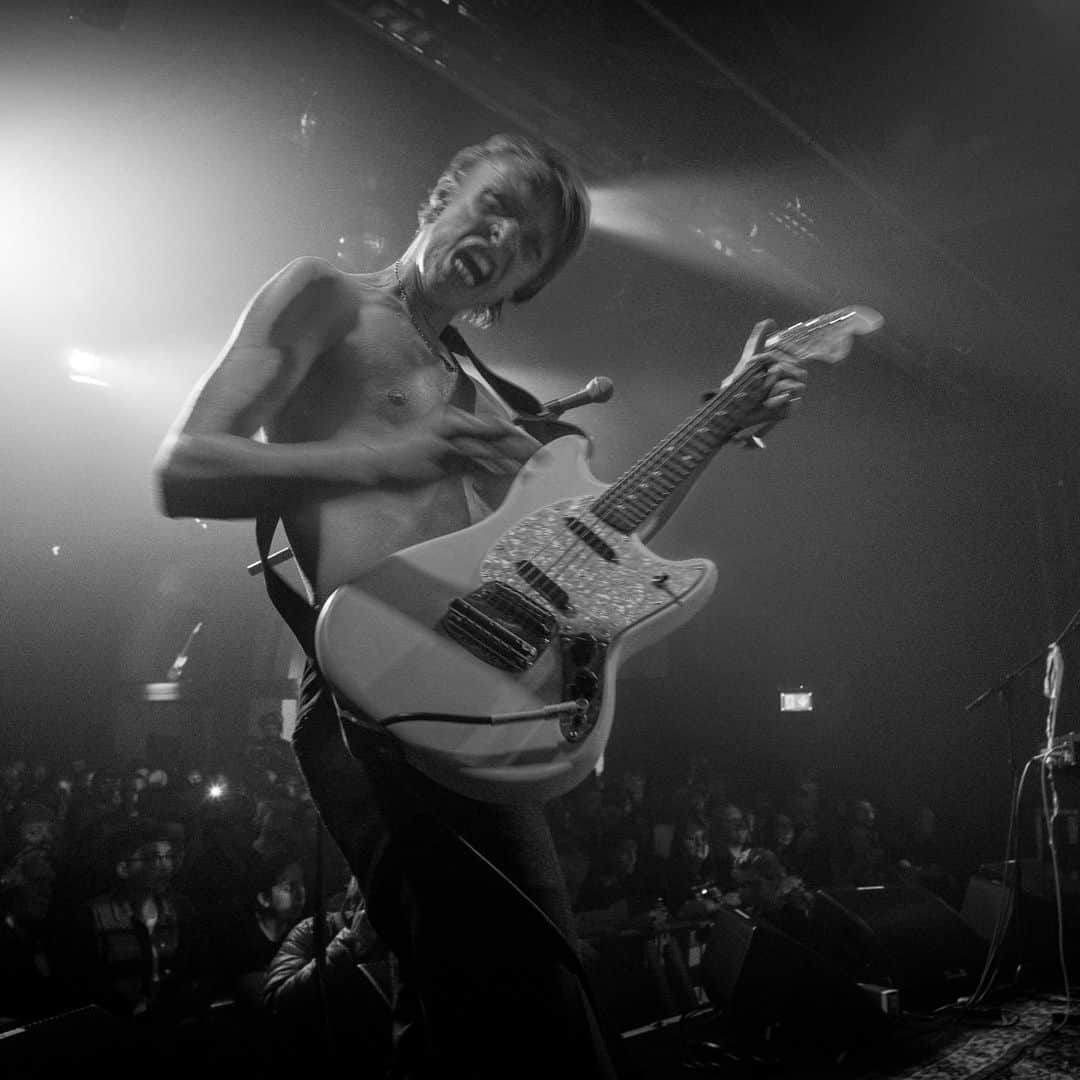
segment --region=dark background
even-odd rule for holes
[[[851,302],[883,311],[887,327],[836,369],[815,368],[803,411],[772,434],[765,454],[726,450],[654,547],[672,557],[707,555],[720,565],[720,585],[710,606],[690,625],[627,667],[609,760],[673,770],[689,750],[703,750],[736,782],[780,781],[811,763],[832,780],[897,808],[928,799],[975,860],[997,856],[1008,804],[1008,738],[999,702],[967,714],[963,705],[1055,638],[1080,602],[1075,441],[1077,314],[1076,56],[1080,18],[1065,0],[879,5],[559,3],[382,4],[174,3],[138,0],[126,5],[6,4],[0,19],[0,323],[3,541],[0,754],[103,756],[155,731],[218,754],[236,745],[254,712],[287,694],[292,649],[257,581],[243,571],[255,553],[248,523],[166,522],[155,510],[149,464],[168,425],[257,286],[298,253],[337,258],[338,238],[380,221],[395,253],[409,241],[417,204],[453,150],[502,129],[545,135],[576,158],[603,199],[587,249],[539,298],[472,342],[490,363],[550,398],[599,373],[615,380],[614,401],[573,415],[596,435],[595,473],[612,480],[695,406],[698,394],[730,368],[755,321],[770,316],[782,325]],[[1017,684],[1017,752],[1024,758],[1038,749],[1045,713],[1039,664]],[[141,684],[160,681],[198,621],[183,683],[186,705],[141,703]],[[70,382],[65,359],[73,346],[102,356],[107,389]],[[649,244],[616,212],[634,192],[664,226]],[[802,683],[816,692],[813,714],[779,714],[777,690]],[[1061,730],[1074,726],[1076,641],[1069,641]],[[90,25],[124,9],[121,28]]]

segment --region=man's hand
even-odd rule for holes
[[[502,418],[489,417],[482,420],[469,416],[470,420],[484,425],[484,430],[478,435],[471,434],[452,438],[451,442],[454,450],[466,468],[489,473],[516,474],[524,463],[543,445],[516,425]]]
[[[384,479],[405,484],[430,482],[454,471],[478,471],[483,473],[515,474],[541,445],[515,425],[501,418],[480,418],[450,406],[445,406],[386,436],[376,439],[366,438],[363,444],[367,451],[376,453],[375,467]]]
[[[771,319],[756,324],[744,347],[743,352],[737,365],[721,385],[721,389],[726,388],[750,365],[768,357],[770,362],[766,370],[768,391],[761,408],[750,415],[744,427],[748,428],[764,423],[771,425],[788,416],[798,409],[806,384],[806,371],[797,359],[778,348],[763,350],[763,344],[776,325]]]
[[[361,908],[354,915],[349,925],[341,930],[337,935],[338,940],[345,945],[356,962],[361,962],[368,958],[379,941],[378,936],[368,917],[365,909]]]

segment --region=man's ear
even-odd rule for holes
[[[116,868],[116,873],[119,878],[126,881],[129,877],[129,868],[128,864],[125,860],[117,861]]]

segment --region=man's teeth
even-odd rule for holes
[[[477,260],[474,265],[472,260],[467,260],[459,255],[453,259],[453,266],[469,287],[473,287],[480,281],[486,280],[490,275],[490,269],[483,261]],[[477,268],[474,272],[472,264]]]
[[[459,257],[455,257],[453,264],[457,272],[466,282],[471,287],[475,285],[475,278],[463,259]]]

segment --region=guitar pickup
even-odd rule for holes
[[[500,582],[489,582],[465,597],[453,600],[441,622],[442,629],[453,639],[484,662],[515,672],[522,672],[531,667],[547,648],[557,631],[557,623],[550,613],[516,590]]]
[[[545,573],[528,560],[520,560],[515,565],[516,572],[527,584],[542,596],[558,610],[564,613],[568,613],[572,611],[568,593]]]
[[[580,539],[597,554],[606,561],[613,562],[618,562],[616,551],[609,544],[592,529],[577,517],[567,517],[563,520],[572,533]]]

